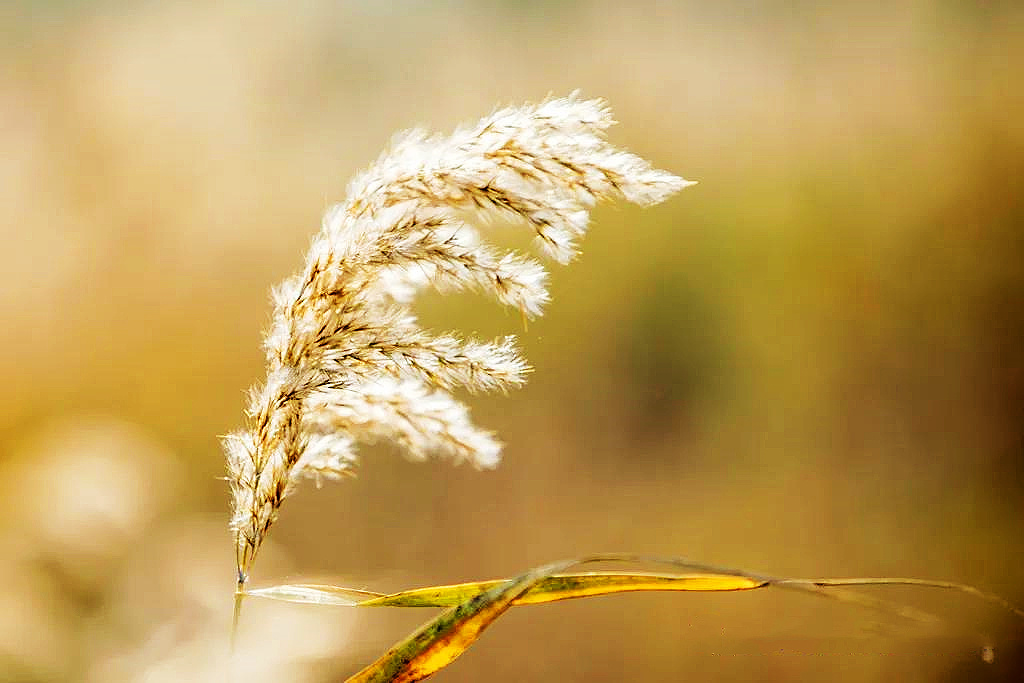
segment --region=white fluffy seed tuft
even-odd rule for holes
[[[690,183],[606,142],[603,132],[614,123],[605,101],[579,99],[575,94],[534,105],[503,109],[446,137],[412,131],[396,137],[391,149],[350,183],[347,200],[330,208],[309,250],[303,270],[273,289],[273,318],[264,342],[268,366],[266,382],[250,390],[246,428],[223,438],[233,502],[232,519],[240,581],[244,582],[253,560],[286,497],[301,478],[336,479],[350,474],[356,461],[356,442],[388,441],[418,460],[437,454],[485,468],[496,466],[502,447],[490,432],[473,426],[467,408],[448,392],[458,387],[481,392],[520,386],[529,368],[517,352],[512,337],[490,343],[464,340],[455,334],[431,335],[419,327],[409,307],[417,292],[429,285],[443,291],[471,289],[489,294],[528,317],[540,316],[549,298],[544,267],[533,258],[503,252],[485,243],[465,216],[515,218],[532,228],[542,253],[561,264],[571,260],[588,225],[589,209],[600,199],[623,199],[642,205],[659,203]]]

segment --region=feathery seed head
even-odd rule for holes
[[[624,199],[644,206],[662,201],[690,183],[606,142],[603,132],[615,122],[603,99],[582,100],[574,94],[537,104],[503,109],[446,137],[413,130],[395,138],[390,150],[349,184],[347,200],[330,208],[308,252],[303,270],[272,290],[273,318],[264,342],[268,366],[266,382],[250,390],[246,429],[224,437],[240,583],[244,582],[252,562],[285,497],[301,478],[334,479],[349,475],[356,460],[355,443],[385,440],[399,445],[415,460],[438,454],[486,468],[496,466],[502,448],[491,433],[472,425],[466,407],[448,392],[459,387],[475,391],[503,390],[522,384],[529,369],[510,337],[492,342],[466,341],[453,334],[431,335],[420,328],[408,305],[427,284],[441,290],[470,289],[484,292],[532,317],[540,315],[549,298],[544,267],[533,258],[499,251],[483,242],[465,216],[506,216],[526,223],[534,232],[542,253],[562,264],[576,255],[576,241],[586,232],[590,208],[600,199]]]

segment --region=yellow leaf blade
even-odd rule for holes
[[[555,563],[532,570],[514,579],[484,581],[423,588],[386,595],[367,591],[311,584],[293,584],[249,591],[245,594],[285,601],[354,606],[449,607],[446,611],[420,628],[371,665],[347,680],[351,683],[413,682],[421,680],[450,664],[475,642],[490,624],[513,605],[534,604],[632,591],[743,591],[766,587],[775,587],[812,593],[880,611],[895,616],[925,623],[935,622],[936,618],[919,610],[849,591],[845,587],[872,585],[915,585],[958,590],[1001,606],[1024,618],[1024,611],[1000,597],[963,584],[931,580],[900,578],[794,579],[774,577],[694,562],[680,558],[658,558],[620,554],[608,554]],[[617,572],[559,573],[581,564],[612,561],[668,565],[702,573],[694,574]]]
[[[502,582],[447,610],[395,646],[375,662],[350,678],[347,683],[383,683],[390,681],[405,683],[422,680],[454,661],[479,637],[483,630],[508,609],[514,601],[525,593],[541,579],[571,566],[573,562],[562,562],[535,569],[511,580]]]
[[[741,576],[708,574],[679,575],[673,574],[607,572],[589,572],[569,574],[557,574],[542,578],[524,594],[513,601],[514,605],[540,604],[563,600],[625,592],[646,591],[738,591],[764,587],[763,581]],[[459,604],[504,582],[500,580],[491,580],[422,588],[376,597],[360,602],[358,606],[391,606],[414,607],[450,606]]]
[[[309,584],[282,584],[265,588],[249,589],[243,594],[252,596],[294,603],[340,606],[354,606],[369,599],[383,597],[381,593],[339,587],[327,585]]]

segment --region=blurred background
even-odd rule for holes
[[[1017,3],[905,2],[315,2],[310,0],[113,2],[8,0],[0,11],[0,273],[0,578],[0,681],[225,681],[234,561],[219,435],[241,424],[245,388],[264,377],[260,345],[270,286],[297,269],[322,213],[398,130],[421,124],[444,131],[505,105],[573,91],[609,99],[619,121],[611,140],[699,184],[653,210],[600,206],[578,262],[552,273],[553,304],[525,329],[518,314],[473,296],[427,297],[418,310],[432,328],[490,336],[515,332],[536,369],[527,388],[506,397],[472,397],[475,420],[499,433],[507,445],[501,468],[482,473],[441,461],[411,465],[389,447],[365,448],[358,479],[301,491],[287,503],[253,573],[253,585],[315,579],[373,591],[511,575],[549,561],[607,550],[674,555],[786,576],[914,576],[968,582],[1024,604],[1024,49],[1024,13]],[[943,591],[878,589],[871,594],[934,610],[946,619],[942,637],[854,607],[790,592],[626,595],[512,610],[438,680],[1013,680],[1024,669],[1021,622],[971,599]],[[430,612],[304,607],[251,601],[242,616],[240,680],[342,680],[417,626]],[[526,246],[526,233],[500,229],[502,241]]]

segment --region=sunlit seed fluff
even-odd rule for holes
[[[266,382],[250,390],[246,429],[224,437],[240,582],[244,579],[283,501],[302,477],[321,481],[349,475],[356,461],[356,443],[386,441],[416,460],[435,454],[487,468],[497,464],[502,446],[491,433],[472,425],[467,408],[448,392],[457,388],[479,391],[502,390],[522,384],[528,369],[510,337],[492,342],[466,341],[454,334],[431,334],[421,329],[409,307],[417,292],[429,285],[441,291],[468,289],[483,292],[531,317],[540,315],[549,298],[544,267],[535,259],[490,247],[466,218],[517,218],[533,231],[542,253],[563,264],[577,254],[577,242],[587,229],[590,208],[600,199],[623,199],[644,205],[660,202],[690,183],[606,142],[603,132],[614,123],[606,103],[572,96],[501,110],[448,136],[432,136],[417,130],[396,137],[391,149],[350,183],[346,200],[328,209],[308,252],[303,269],[273,289],[273,315],[264,343],[268,366]]]

